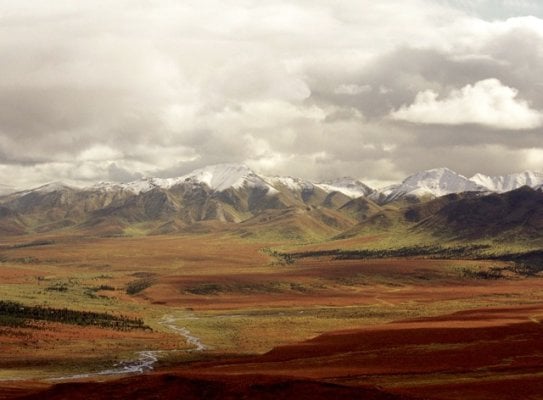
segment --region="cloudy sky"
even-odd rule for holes
[[[23,188],[58,180],[82,183],[101,181],[130,181],[143,176],[176,177],[204,165],[240,161],[265,174],[289,174],[318,180],[349,174],[376,186],[397,180],[419,170],[445,166],[469,176],[477,172],[495,174],[543,168],[543,2],[536,0],[266,0],[77,0],[0,0],[0,184]]]

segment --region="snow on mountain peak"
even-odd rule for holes
[[[153,178],[147,177],[131,182],[119,184],[108,182],[101,183],[87,188],[90,190],[112,190],[121,189],[128,190],[136,194],[144,193],[157,188],[168,189],[176,185],[183,184],[204,184],[214,191],[223,191],[230,188],[238,189],[246,185],[253,187],[267,187],[271,192],[276,190],[268,186],[265,181],[257,175],[248,167],[242,164],[216,164],[192,171],[188,174],[174,178]]]
[[[343,177],[336,179],[327,181],[315,184],[315,185],[328,192],[336,191],[342,193],[347,196],[352,198],[356,198],[368,195],[374,191],[368,186],[356,179],[349,177]]]
[[[402,184],[407,184],[414,185],[422,183],[438,182],[442,181],[455,180],[458,176],[466,180],[468,179],[460,175],[448,168],[435,168],[418,172],[405,178]]]
[[[17,197],[21,197],[32,193],[36,193],[45,194],[63,191],[68,190],[76,190],[76,187],[70,186],[62,182],[58,181],[56,182],[52,182],[32,189],[14,192],[9,193],[5,193],[2,195],[12,195]]]
[[[49,193],[69,189],[73,189],[72,187],[67,185],[62,182],[52,182],[47,184],[46,184],[32,190],[30,190],[34,192]]]
[[[458,193],[470,191],[483,191],[485,188],[476,183],[448,168],[436,168],[412,174],[401,183],[384,188],[369,197],[380,202],[388,202],[405,197],[421,197],[425,196],[438,197],[454,193]]]
[[[277,185],[286,187],[292,191],[300,191],[313,190],[315,186],[314,184],[310,182],[303,179],[287,176],[275,176],[266,178],[268,183],[273,186]]]
[[[138,194],[150,191],[158,187],[162,187],[161,184],[163,180],[159,178],[142,178],[142,179],[135,181],[127,183],[121,185],[121,188],[131,191]]]
[[[534,188],[543,184],[543,173],[532,171],[525,171],[523,172],[510,174],[502,176],[489,176],[479,173],[475,174],[470,180],[484,187],[490,191],[501,193],[517,189],[523,186],[528,186]]]
[[[179,183],[183,181],[187,182],[190,181],[198,183],[203,183],[210,187],[213,191],[223,191],[230,188],[239,189],[246,185],[253,187],[269,188],[268,184],[248,167],[243,164],[218,164],[199,169],[179,178],[175,178],[175,182]]]
[[[404,188],[414,190],[416,189],[420,191],[437,197],[449,194],[470,191],[480,191],[481,187],[476,183],[461,175],[447,168],[437,168],[417,173],[405,179],[401,184]]]
[[[228,189],[255,188],[266,190],[269,195],[273,195],[285,189],[295,192],[313,191],[317,188],[328,193],[339,192],[352,198],[367,197],[379,203],[386,203],[406,197],[439,197],[444,195],[471,191],[504,193],[526,185],[538,190],[543,189],[543,172],[527,171],[501,176],[489,176],[478,173],[469,179],[448,168],[437,168],[419,172],[408,177],[402,182],[375,191],[360,181],[349,177],[345,177],[327,181],[313,182],[304,179],[286,176],[267,177],[259,175],[243,164],[218,164],[201,168],[183,176],[174,178],[152,178],[148,177],[126,183],[102,182],[81,189],[87,191],[102,191],[107,192],[128,191],[138,195],[158,188],[169,189],[177,185],[204,185],[213,191],[220,192]],[[31,190],[16,193],[22,195],[33,192],[46,193],[75,189],[61,182],[53,182]]]

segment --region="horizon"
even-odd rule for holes
[[[352,176],[338,176],[334,178],[324,180],[314,179],[305,179],[295,175],[267,175],[250,167],[243,163],[221,163],[204,166],[191,171],[187,174],[168,178],[163,178],[151,176],[143,176],[135,180],[123,182],[105,181],[101,181],[90,183],[62,180],[50,181],[34,187],[21,187],[17,188],[2,184],[0,184],[0,196],[39,189],[47,186],[60,185],[75,189],[86,189],[102,185],[124,185],[137,182],[151,180],[161,180],[176,179],[191,175],[195,172],[211,167],[224,166],[242,166],[246,167],[252,172],[264,178],[288,178],[301,179],[305,181],[317,184],[324,184],[343,179],[351,179],[362,183],[374,191],[380,191],[388,188],[394,185],[399,185],[405,180],[413,176],[426,172],[438,170],[448,170],[456,174],[469,180],[473,180],[478,174],[492,178],[498,178],[511,175],[518,175],[528,173],[543,174],[543,170],[530,170],[516,171],[501,175],[489,175],[479,172],[477,172],[472,175],[466,176],[448,167],[436,167],[414,172],[397,181],[392,181],[384,185],[378,186],[373,185],[367,182],[372,182],[372,179],[363,179]]]

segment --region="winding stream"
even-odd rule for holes
[[[202,343],[198,337],[192,335],[188,329],[184,327],[179,327],[174,323],[181,318],[176,318],[171,315],[164,315],[159,323],[182,336],[186,339],[187,344],[193,345],[193,349],[185,350],[189,352],[192,351],[202,351],[208,349],[208,347]]]
[[[200,352],[209,348],[202,343],[200,339],[192,334],[187,328],[177,326],[176,321],[187,318],[178,318],[169,314],[165,314],[159,322],[159,323],[183,337],[192,348],[185,350],[150,350],[140,351],[136,353],[137,357],[132,360],[126,360],[115,364],[113,368],[97,372],[72,375],[48,379],[53,381],[83,379],[102,376],[128,374],[142,373],[153,370],[154,364],[158,361],[161,354],[176,352]]]

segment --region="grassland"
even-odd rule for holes
[[[543,300],[543,284],[538,270],[528,275],[518,268],[520,260],[496,255],[528,254],[540,248],[528,243],[497,245],[490,241],[475,243],[442,243],[417,237],[395,240],[397,232],[385,237],[379,234],[309,244],[242,238],[238,235],[217,234],[113,237],[39,236],[14,238],[0,243],[0,299],[42,309],[60,309],[141,320],[149,329],[118,330],[111,327],[83,326],[69,322],[26,317],[21,325],[6,317],[0,325],[0,345],[7,350],[0,355],[0,379],[54,378],[107,369],[119,361],[132,359],[141,351],[162,351],[154,368],[229,354],[253,354],[266,352],[277,346],[303,341],[331,331],[366,328],[400,320],[437,316],[459,311],[492,307],[514,307],[538,304]],[[207,350],[194,352],[195,343],[188,337],[196,338]],[[166,315],[176,322],[164,324]]]

